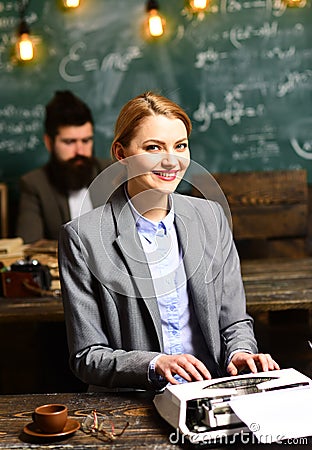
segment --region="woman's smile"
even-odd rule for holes
[[[167,182],[170,181],[175,181],[177,177],[179,170],[169,171],[155,171],[155,170],[151,172],[156,175],[158,178]]]

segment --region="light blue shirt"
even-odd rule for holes
[[[171,208],[166,217],[159,222],[154,222],[140,215],[129,199],[129,203],[136,222],[137,229],[148,263],[160,312],[164,347],[164,354],[177,354],[188,353],[200,357],[199,353],[205,354],[207,349],[189,298],[187,290],[187,282],[181,249],[179,245],[174,220],[174,212],[172,202],[170,198]]]
[[[173,354],[192,353],[189,303],[186,278],[181,251],[179,247],[175,228],[173,224],[174,217],[173,208],[170,212],[161,222],[157,223],[153,222],[141,216],[136,216],[136,225],[149,266],[160,312],[164,345],[164,352],[167,354]]]

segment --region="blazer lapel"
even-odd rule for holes
[[[112,204],[114,217],[117,225],[117,236],[115,243],[124,259],[129,271],[131,280],[130,281],[131,286],[135,286],[138,292],[137,296],[142,298],[153,320],[157,334],[161,349],[163,349],[163,343],[161,327],[161,320],[159,310],[151,276],[146,257],[141,244],[139,236],[137,232],[134,218],[122,188],[117,191]]]
[[[59,213],[61,217],[61,223],[65,223],[69,221],[70,219],[70,213],[68,200],[66,196],[61,193],[57,190],[55,190],[55,197],[58,205]]]

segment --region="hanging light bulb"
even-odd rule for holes
[[[306,6],[306,0],[285,0],[286,5],[289,7],[295,7],[304,8],[302,7]]]
[[[63,0],[64,6],[67,8],[75,8],[79,6],[80,4],[80,0]]]
[[[190,0],[190,5],[193,11],[199,12],[204,11],[207,7],[209,3],[209,0]]]
[[[22,61],[29,61],[33,59],[34,55],[34,48],[33,43],[30,37],[29,36],[29,28],[25,20],[23,19],[22,19],[19,26],[18,31],[19,38],[18,38],[16,46],[17,46],[17,57]]]
[[[159,7],[158,2],[155,0],[149,0],[146,6],[146,10],[148,14],[148,30],[149,34],[153,37],[157,37],[162,36],[164,32],[165,20],[160,16],[158,11]]]

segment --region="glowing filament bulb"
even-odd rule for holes
[[[163,21],[159,14],[157,10],[154,9],[149,11],[149,14],[148,23],[150,35],[154,37],[158,37],[162,35],[164,32]]]
[[[34,53],[33,44],[29,37],[28,33],[23,33],[20,37],[18,43],[17,42],[18,53],[19,59],[23,61],[28,61],[33,59]]]
[[[208,5],[208,0],[192,0],[190,3],[192,8],[195,10],[200,11],[206,9]]]
[[[75,8],[79,6],[80,4],[80,0],[64,0],[64,6],[68,8]]]
[[[306,4],[306,0],[286,0],[286,2],[287,6],[292,7],[297,7],[301,8],[305,6]]]

